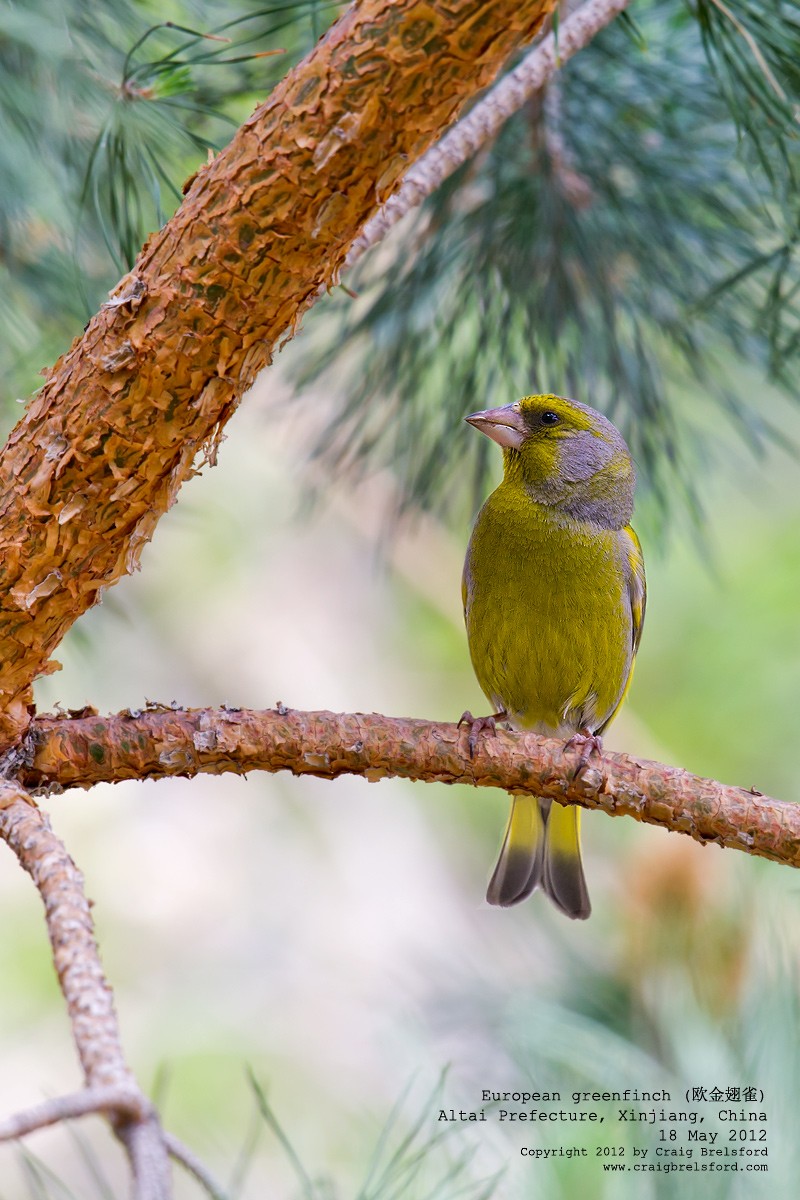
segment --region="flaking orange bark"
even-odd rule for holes
[[[407,168],[427,149],[472,95],[491,82],[514,48],[537,32],[555,0],[363,0],[350,7],[308,57],[274,90],[215,160],[198,171],[176,216],[147,242],[134,268],[49,375],[0,455],[0,714],[0,746],[15,739],[28,720],[29,686],[74,620],[125,573],[135,569],[158,521],[202,457],[214,458],[223,426],[281,338],[290,334],[321,289],[334,283],[352,241]]]
[[[473,757],[468,753],[468,730],[449,724],[371,714],[296,711],[283,707],[273,710],[151,708],[144,712],[37,719],[32,725],[20,778],[26,787],[90,787],[99,782],[216,773],[283,770],[328,779],[355,773],[373,782],[393,776],[428,782],[462,783],[548,798],[635,819],[688,835],[703,843],[713,842],[796,867],[800,865],[800,806],[699,777],[674,767],[605,751],[575,775],[581,750],[565,750],[565,743],[533,734],[498,730],[494,736],[480,735]]]

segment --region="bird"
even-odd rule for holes
[[[492,717],[474,718],[468,711],[461,719],[470,725],[470,752],[483,731],[502,720],[515,729],[566,739],[582,747],[580,769],[601,746],[601,736],[618,711],[629,687],[645,616],[646,584],[641,543],[631,526],[635,481],[634,461],[621,434],[607,417],[584,403],[552,394],[535,394],[506,405],[472,413],[464,420],[502,447],[504,475],[477,515],[466,553],[461,587],[468,644],[477,681],[492,707]],[[512,795],[510,814],[499,858],[486,893],[490,905],[513,906],[540,888],[561,912],[573,919],[586,919],[592,911],[580,855],[580,809],[530,795]]]

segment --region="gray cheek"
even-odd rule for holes
[[[562,439],[560,446],[560,455],[559,472],[562,480],[569,483],[583,482],[591,478],[606,466],[614,455],[614,448],[602,439],[586,430]]]

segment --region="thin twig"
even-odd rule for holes
[[[483,99],[438,142],[406,173],[400,186],[383,207],[366,225],[361,235],[353,242],[345,261],[345,269],[349,269],[409,211],[420,204],[488,141],[496,135],[507,119],[547,84],[561,67],[628,6],[631,0],[588,0],[579,9],[559,24],[557,40],[551,32],[529,51],[520,64],[489,91]]]
[[[28,787],[90,787],[99,782],[215,773],[283,770],[329,779],[353,773],[372,781],[394,776],[429,782],[463,783],[535,795],[633,818],[793,866],[800,866],[800,805],[773,800],[754,789],[727,786],[666,765],[605,751],[576,776],[576,755],[561,742],[530,733],[498,732],[480,739],[473,758],[469,754],[466,731],[451,724],[367,714],[294,711],[281,705],[275,710],[149,708],[143,712],[124,712],[110,717],[36,718],[21,777]]]
[[[164,1137],[169,1155],[190,1173],[204,1189],[213,1200],[228,1200],[229,1194],[215,1178],[193,1151],[187,1147],[172,1134],[165,1132]]]
[[[127,1150],[133,1176],[135,1200],[168,1200],[171,1193],[169,1159],[156,1113],[141,1092],[124,1059],[112,992],[103,971],[95,938],[93,923],[81,873],[50,826],[48,818],[19,786],[5,780],[0,783],[0,838],[5,840],[34,882],[43,900],[54,962],[89,1094],[101,1092],[129,1097],[130,1103],[121,1110],[115,1104],[110,1111],[112,1128]]]
[[[86,1089],[49,1100],[0,1120],[0,1142],[18,1139],[32,1132],[61,1122],[99,1113],[106,1115],[113,1113],[118,1117],[142,1121],[152,1109],[139,1090],[126,1087],[106,1086]]]

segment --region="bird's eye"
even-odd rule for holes
[[[552,426],[560,422],[560,418],[558,414],[551,410],[546,410],[541,413],[541,423],[544,425]]]

